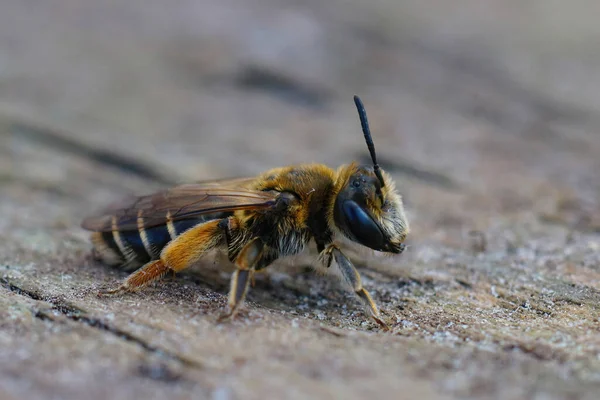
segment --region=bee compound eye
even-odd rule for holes
[[[385,240],[382,232],[375,222],[357,203],[351,200],[347,200],[342,203],[342,208],[345,219],[346,225],[356,240],[360,243],[375,250],[383,250],[385,247]]]

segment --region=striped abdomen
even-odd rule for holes
[[[93,232],[91,238],[97,257],[109,265],[121,265],[124,270],[132,270],[152,260],[159,259],[161,251],[167,244],[187,230],[201,223],[211,220],[227,217],[228,213],[206,214],[198,218],[170,221],[162,225],[145,228],[141,222],[139,229],[122,231],[118,229],[106,232]]]

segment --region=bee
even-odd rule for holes
[[[396,254],[403,253],[409,228],[401,197],[397,192],[391,177],[378,165],[364,105],[358,96],[354,96],[364,136],[373,164],[361,166],[355,162],[334,169],[322,164],[307,164],[274,168],[256,177],[208,181],[181,185],[146,196],[133,198],[124,204],[107,209],[102,215],[90,217],[83,221],[82,227],[90,231],[95,254],[106,263],[120,266],[132,272],[118,287],[99,294],[117,294],[136,291],[159,279],[170,272],[179,272],[191,266],[212,249],[222,248],[236,268],[231,278],[227,310],[221,318],[232,318],[243,302],[254,273],[265,268],[279,258],[294,255],[302,251],[312,239],[316,244],[319,254],[318,262],[326,269],[331,267],[334,259],[342,277],[363,304],[368,315],[383,328],[387,326],[369,292],[363,287],[359,273],[339,246],[339,238],[344,237],[376,251]]]

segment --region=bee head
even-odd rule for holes
[[[377,163],[375,152],[363,104],[356,95],[354,98],[359,114],[363,131],[373,162],[373,166],[360,166],[355,163],[341,167],[337,172],[335,191],[336,195],[331,208],[333,221],[335,225],[345,236],[354,241],[375,250],[394,253],[401,253],[404,248],[403,242],[407,236],[409,228],[405,215],[401,198],[395,191],[394,183],[388,174],[384,173]]]
[[[382,185],[372,166],[360,166],[356,164],[343,166],[338,170],[336,182],[336,195],[332,209],[335,226],[348,238],[358,243],[378,251],[394,253],[400,253],[404,248],[403,244],[409,229],[401,198],[395,191],[393,182],[389,176],[380,170],[385,185]]]

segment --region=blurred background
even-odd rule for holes
[[[150,191],[152,185],[219,177],[255,174],[269,167],[305,162],[322,162],[335,166],[355,159],[368,161],[351,95],[358,93],[366,104],[381,162],[398,180],[411,214],[423,222],[413,225],[417,236],[424,227],[447,223],[470,224],[469,216],[478,210],[504,212],[506,208],[550,212],[565,196],[586,212],[597,207],[600,140],[598,136],[600,101],[600,4],[595,1],[490,1],[468,0],[441,1],[339,0],[317,1],[251,0],[191,1],[60,1],[51,2],[11,1],[0,4],[0,114],[8,127],[0,137],[0,166],[6,181],[28,182],[35,187],[53,187],[67,195],[82,194],[97,207],[123,192]],[[80,218],[84,211],[69,210]]]
[[[200,391],[211,398],[283,398],[292,393],[328,398],[379,398],[393,393],[411,398],[597,398],[600,376],[600,269],[600,2],[596,0],[170,0],[53,0],[5,0],[0,2],[0,365],[0,385],[18,398],[191,398]],[[259,278],[239,321],[225,326],[215,323],[225,304],[229,276],[218,271],[214,280],[190,270],[134,296],[98,300],[96,290],[125,276],[91,261],[88,234],[78,227],[83,217],[126,195],[146,193],[175,183],[257,174],[271,167],[316,161],[334,167],[354,160],[370,163],[352,96],[356,93],[364,100],[381,166],[392,174],[404,199],[412,230],[407,251],[398,257],[354,257],[365,283],[393,328],[392,334],[380,335],[364,317],[354,298],[333,281],[306,272],[315,259],[297,262],[294,274],[277,264]]]

